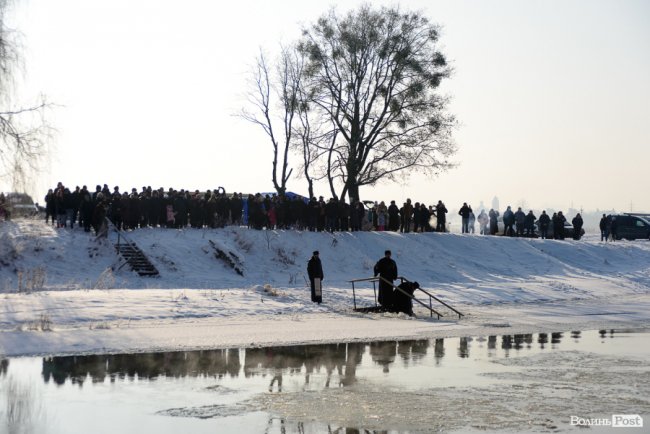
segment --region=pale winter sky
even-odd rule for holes
[[[270,191],[271,149],[266,136],[256,127],[232,115],[242,108],[247,75],[260,47],[276,53],[280,42],[289,42],[298,36],[301,25],[311,23],[335,4],[330,1],[245,0],[232,2],[148,0],[20,0],[10,24],[21,31],[25,54],[24,83],[20,83],[19,95],[24,102],[42,93],[58,105],[50,119],[58,131],[50,169],[34,181],[37,200],[59,180],[68,186],[104,184],[119,185],[123,190],[141,186],[205,189],[223,186],[229,191]],[[432,21],[443,26],[442,45],[456,72],[443,88],[452,98],[450,109],[461,123],[455,134],[458,167],[434,179],[416,175],[400,183],[361,188],[362,199],[436,202],[439,198],[455,209],[465,200],[476,207],[481,200],[489,207],[494,196],[499,196],[502,210],[507,204],[538,207],[633,210],[650,212],[650,196],[647,185],[650,150],[650,2],[643,0],[508,1],[406,0],[400,3],[401,8],[423,10]],[[306,181],[292,178],[288,189],[305,195]],[[359,5],[360,1],[347,0],[337,6],[341,11]],[[325,184],[316,189],[318,195],[330,196]],[[372,1],[393,6],[396,2]]]

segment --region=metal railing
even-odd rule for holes
[[[383,282],[390,285],[395,290],[400,292],[412,300],[423,306],[430,311],[430,316],[437,315],[438,319],[444,316],[433,308],[433,300],[446,307],[458,315],[459,319],[460,319],[465,315],[460,312],[451,306],[421,287],[415,289],[420,291],[428,297],[429,301],[428,305],[423,302],[414,296],[408,293],[398,286],[395,285],[390,281],[380,276],[368,278],[354,279],[349,281],[352,285],[354,310],[357,310],[356,297],[356,292],[355,283],[364,282],[372,282],[375,302],[375,308],[379,308],[377,297],[377,293],[376,282]],[[397,276],[401,283],[407,282],[411,282],[402,276]]]
[[[105,217],[106,231],[106,236],[108,239],[108,233],[113,232],[117,234],[117,241],[114,246],[117,254],[118,258],[115,264],[111,267],[115,271],[121,270],[124,266],[128,264],[128,260],[121,255],[120,251],[120,247],[122,244],[131,245],[135,244],[107,217]]]

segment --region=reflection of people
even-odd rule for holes
[[[440,360],[444,357],[445,353],[444,344],[444,339],[436,339],[434,349],[434,356],[436,360],[436,364],[439,364]]]
[[[397,342],[371,342],[369,351],[372,359],[375,363],[382,365],[382,369],[384,373],[389,373],[389,365],[395,361],[396,352],[397,348]]]
[[[278,382],[277,383],[277,390],[278,392],[282,392],[282,374],[281,370],[278,370],[272,378],[269,387],[269,392],[272,392],[273,390],[274,383]]]
[[[324,278],[321,261],[320,260],[318,251],[314,251],[312,256],[308,262],[307,270],[310,281],[311,287],[311,298],[312,302],[321,303],[322,301],[322,290],[321,286],[323,278]]]
[[[379,281],[379,289],[378,302],[385,308],[390,308],[392,303],[393,289],[392,283],[398,277],[397,267],[395,261],[391,259],[391,250],[385,250],[385,256],[377,262],[374,268],[374,275],[382,277]]]

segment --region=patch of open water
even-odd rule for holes
[[[82,433],[206,433],[227,432],[246,433],[397,432],[511,431],[554,432],[580,429],[571,423],[572,415],[583,419],[610,418],[614,414],[638,414],[645,418],[646,426],[629,432],[646,432],[650,423],[650,332],[642,330],[611,330],[437,339],[216,350],[208,351],[5,359],[0,362],[0,432],[69,434]],[[609,427],[592,427],[589,432],[607,432]]]

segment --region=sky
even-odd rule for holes
[[[262,130],[235,115],[244,107],[248,75],[261,47],[273,56],[281,45],[299,37],[301,27],[313,22],[333,5],[342,12],[360,5],[362,1],[243,1],[223,3],[205,1],[131,0],[94,1],[72,0],[20,0],[10,18],[12,27],[20,29],[25,65],[16,92],[19,101],[33,101],[42,93],[56,105],[49,113],[49,121],[57,130],[47,168],[32,178],[32,191],[38,200],[59,181],[68,186],[105,184],[120,186],[122,190],[145,186],[204,190],[222,186],[228,191],[272,191],[271,174],[272,148]],[[448,109],[460,122],[454,134],[457,167],[434,178],[416,173],[397,182],[361,188],[362,199],[404,202],[408,198],[429,204],[442,200],[453,209],[465,202],[489,206],[496,195],[502,209],[508,204],[536,208],[639,211],[650,212],[650,198],[645,183],[650,152],[650,14],[650,3],[640,0],[604,1],[479,1],[411,0],[398,3],[403,10],[419,10],[442,27],[441,45],[455,72],[440,90],[452,98]],[[287,189],[304,195],[307,191],[306,180],[292,176]],[[318,185],[316,195],[330,196],[327,185]],[[376,1],[371,4],[395,5],[395,2]]]

